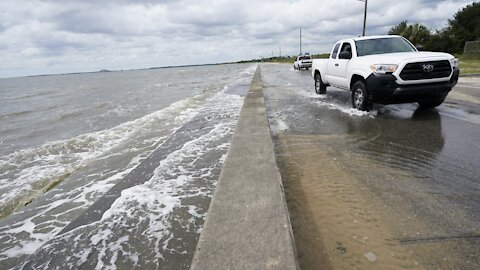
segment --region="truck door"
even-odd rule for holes
[[[335,83],[331,83],[341,88],[349,89],[349,83],[347,79],[347,68],[350,61],[350,59],[340,59],[337,55],[337,59],[334,59],[330,62],[332,62],[331,67],[329,62],[329,73],[332,77],[332,82],[334,81]],[[338,53],[348,51],[352,54],[352,45],[348,42],[344,42],[341,47],[341,48]]]
[[[332,73],[334,70],[335,64],[337,60],[338,51],[340,48],[341,43],[336,43],[331,53],[331,55],[328,61],[327,68],[324,81],[328,82],[329,85],[335,86],[337,85],[335,79],[336,79],[335,76],[331,76],[333,75]]]

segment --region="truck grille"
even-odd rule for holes
[[[449,77],[452,71],[450,63],[448,60],[443,60],[441,61],[434,61],[424,62],[410,63],[405,66],[400,74],[401,79],[406,81],[410,80],[414,80],[433,79]],[[424,69],[424,65],[429,65],[433,66],[433,69],[429,71]]]

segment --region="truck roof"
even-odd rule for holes
[[[384,38],[397,37],[401,37],[397,35],[376,35],[374,36],[369,36],[355,37],[341,40],[336,42],[336,43],[341,42],[353,40],[353,41],[364,40],[373,39]]]

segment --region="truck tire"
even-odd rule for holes
[[[362,81],[358,81],[356,82],[355,82],[351,90],[352,90],[352,94],[351,98],[352,102],[352,106],[357,109],[363,111],[370,111],[373,107],[373,103],[369,95],[368,94],[365,83]]]
[[[315,92],[318,94],[325,94],[326,92],[326,85],[322,82],[320,74],[317,72],[314,77],[315,83]]]
[[[425,109],[434,108],[440,105],[444,102],[445,98],[439,98],[441,99],[426,100],[420,101],[418,102],[420,107],[421,108]]]

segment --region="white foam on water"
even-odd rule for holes
[[[200,196],[210,196],[211,191],[200,188],[192,190],[189,186],[195,179],[204,177],[206,171],[200,172],[192,171],[188,164],[194,164],[197,159],[210,150],[208,145],[232,132],[232,126],[223,124],[219,124],[208,133],[187,143],[180,149],[168,155],[160,164],[152,178],[144,184],[136,186],[122,191],[121,197],[114,202],[109,210],[105,212],[102,218],[100,228],[120,227],[133,229],[129,223],[133,219],[139,223],[148,222],[147,229],[141,232],[143,236],[151,240],[158,258],[162,259],[164,250],[175,251],[175,247],[169,245],[171,239],[171,220],[174,210],[186,206],[189,214],[194,218],[204,218],[204,214],[199,214],[195,205],[182,205],[182,199]],[[119,245],[104,245],[101,253],[116,254],[123,250]],[[112,239],[106,242],[111,243],[117,241]],[[102,229],[97,233],[103,235]],[[227,145],[223,144],[219,147],[223,148]],[[213,168],[203,168],[208,171]],[[194,222],[193,218],[190,222]]]
[[[327,94],[320,95],[315,93],[313,90],[295,88],[295,92],[308,100],[310,100],[319,106],[329,108],[327,109],[336,110],[347,114],[350,116],[368,116],[374,118],[378,113],[374,110],[370,112],[361,111],[357,109],[350,107],[346,107],[340,104],[333,102],[329,100],[328,92],[327,90]]]
[[[80,251],[73,257],[67,257],[64,262],[79,265],[73,261],[85,259],[94,249],[97,256],[95,269],[116,269],[116,262],[121,253],[123,262],[126,256],[131,263],[138,263],[140,253],[130,246],[133,240],[131,235],[140,235],[148,241],[147,245],[153,248],[156,260],[162,260],[165,252],[185,254],[184,247],[178,247],[170,245],[171,240],[175,239],[172,231],[172,223],[184,224],[186,231],[191,224],[195,224],[197,219],[205,219],[206,212],[202,213],[195,204],[185,204],[184,200],[189,198],[204,197],[210,197],[213,192],[214,185],[210,188],[201,186],[192,188],[195,182],[211,175],[213,170],[220,167],[230,143],[217,143],[232,135],[240,109],[243,103],[243,98],[238,96],[219,93],[203,108],[202,113],[215,114],[224,120],[230,119],[216,124],[205,134],[185,143],[180,149],[168,154],[154,171],[154,176],[144,183],[122,191],[120,196],[103,215],[100,221],[76,229],[59,238],[66,238],[74,236],[76,231],[80,231],[86,227],[90,228],[88,248]],[[205,155],[213,151],[224,153],[219,160],[199,169],[195,164]],[[184,208],[190,216],[187,222],[174,212]],[[197,225],[194,232],[199,234],[202,228]],[[143,230],[139,231],[140,226]]]
[[[272,112],[269,118],[269,123],[271,132],[276,135],[284,132],[288,130],[289,128],[288,124],[286,120],[286,116],[284,113],[276,112]]]
[[[32,216],[27,219],[0,227],[0,238],[4,239],[3,247],[0,251],[0,256],[15,257],[23,255],[28,255],[32,254],[46,242],[52,238],[62,230],[68,223],[58,218],[65,212],[54,215],[57,219],[53,221],[48,221],[45,223],[32,221],[56,211],[58,207],[68,203],[73,203],[77,206],[68,211],[73,211],[79,209],[84,209],[93,203],[90,197],[98,197],[94,194],[102,194],[108,191],[116,182],[134,169],[141,161],[139,158],[135,158],[130,163],[126,170],[117,173],[105,179],[98,181],[90,182],[86,185],[65,193],[61,193],[57,194],[55,200],[42,207]],[[15,237],[20,234],[29,236],[21,240]],[[43,230],[37,230],[40,226]]]
[[[124,123],[110,129],[81,135],[67,140],[51,142],[41,146],[22,150],[0,157],[0,216],[8,214],[20,205],[28,202],[38,192],[42,192],[51,184],[57,181],[61,181],[71,173],[104,155],[115,147],[141,135],[141,133],[159,127],[161,122],[165,125],[180,126],[195,116],[196,110],[188,107],[195,103],[194,98],[188,98],[173,104],[168,107],[135,120]],[[172,123],[171,116],[176,115]]]
[[[416,107],[411,104],[391,104],[393,105],[389,105],[379,106],[377,109],[377,114],[383,114],[383,115],[387,114],[391,115],[395,117],[408,119],[412,117],[414,111],[415,111]]]
[[[377,257],[374,253],[370,252],[367,253],[366,254],[365,252],[364,257],[366,257],[368,261],[372,262],[372,263],[377,261]]]
[[[240,74],[254,75],[255,72],[258,66],[258,64],[255,64],[251,66],[244,70],[245,71],[240,72]]]
[[[316,101],[315,104],[319,105],[317,106],[325,107],[332,110],[337,110],[341,112],[345,113],[351,116],[364,116],[375,117],[377,113],[374,111],[371,112],[361,111],[355,108],[347,108],[335,103],[324,101]]]
[[[210,197],[216,182],[211,183],[211,187],[203,187],[192,189],[191,185],[198,179],[211,177],[214,170],[224,162],[229,143],[222,142],[215,145],[215,141],[220,141],[232,134],[244,99],[236,95],[228,95],[221,91],[206,99],[198,98],[179,102],[163,110],[105,131],[82,135],[70,140],[86,141],[93,145],[94,153],[85,151],[86,147],[68,147],[65,141],[51,143],[45,146],[21,151],[1,160],[0,166],[5,166],[23,154],[27,161],[40,163],[38,169],[50,173],[65,170],[66,164],[53,163],[56,159],[67,158],[77,148],[81,157],[73,160],[77,167],[85,166],[89,159],[94,160],[106,156],[108,151],[127,140],[118,137],[140,136],[143,131],[157,127],[159,121],[168,122],[173,128],[171,134],[199,114],[212,115],[224,120],[217,124],[206,134],[186,143],[182,148],[169,154],[156,169],[153,177],[143,184],[124,190],[121,195],[98,222],[83,226],[56,238],[61,239],[76,237],[68,240],[74,244],[88,239],[92,245],[81,250],[65,260],[65,264],[74,268],[84,263],[92,252],[98,255],[96,269],[115,269],[115,263],[121,251],[122,256],[127,256],[135,266],[139,260],[139,255],[128,248],[129,235],[118,237],[119,228],[123,226],[130,230],[138,229],[136,224],[128,223],[134,219],[148,223],[147,229],[141,233],[154,243],[156,258],[162,258],[164,251],[183,253],[168,245],[174,235],[169,231],[175,209],[185,207],[190,216],[188,223],[195,223],[195,219],[203,219],[206,214],[193,205],[182,205],[182,199],[199,196]],[[46,226],[49,230],[37,230],[39,224],[35,224],[35,219],[55,210],[60,205],[67,203],[78,203],[78,209],[84,209],[93,203],[92,199],[107,191],[120,179],[130,172],[147,156],[155,149],[135,156],[125,170],[112,175],[107,178],[89,183],[75,190],[57,194],[54,202],[44,206],[28,219],[0,227],[0,238],[8,240],[7,246],[0,250],[0,261],[6,257],[16,257],[32,254],[41,247],[49,249],[45,243],[53,238],[68,223],[60,220]],[[200,168],[196,167],[194,162],[210,151],[216,151],[222,153],[218,163]],[[95,232],[85,239],[83,234],[75,235],[79,230],[91,226]],[[165,138],[148,138],[144,141],[158,146]],[[30,158],[31,152],[42,150],[45,154]],[[16,234],[28,234],[27,238],[17,239]],[[35,181],[24,181],[26,186],[30,188]],[[174,119],[167,119],[167,115],[176,115]],[[201,227],[196,226],[195,232],[200,233]],[[104,141],[114,139],[114,143]],[[51,151],[57,148],[62,151]],[[108,233],[109,230],[117,233]]]
[[[277,119],[277,124],[275,132],[276,130],[276,132],[283,131],[287,131],[289,128],[288,123],[287,125],[286,121],[279,119]]]
[[[295,88],[295,92],[306,98],[310,99],[319,100],[319,99],[323,100],[327,98],[327,95],[325,94],[321,95],[317,94],[312,90],[297,88]]]
[[[122,124],[109,130],[86,134],[64,141],[54,142],[38,147],[20,151],[0,159],[0,169],[9,169],[17,174],[18,178],[14,180],[4,179],[0,180],[2,186],[0,190],[5,192],[0,195],[0,202],[3,207],[10,202],[15,203],[22,200],[27,200],[39,192],[43,192],[42,185],[53,178],[67,175],[77,169],[87,166],[88,162],[128,153],[137,153],[123,170],[104,176],[108,171],[104,170],[101,175],[90,175],[89,177],[97,179],[75,189],[56,194],[53,200],[42,206],[35,209],[35,213],[27,219],[17,221],[0,226],[0,238],[4,240],[0,248],[0,262],[2,258],[15,257],[32,254],[47,241],[51,239],[67,225],[69,221],[63,221],[63,216],[73,211],[81,211],[93,204],[94,200],[106,192],[117,182],[129,173],[161,143],[167,136],[147,137],[143,141],[144,133],[151,133],[152,129],[166,128],[172,134],[184,124],[195,117],[203,100],[197,96],[173,104],[165,109],[158,111],[136,120]],[[37,221],[45,216],[52,216],[51,212],[58,212],[58,207],[64,204],[71,204],[76,205],[66,212],[58,213],[55,221]],[[129,139],[140,139],[138,143],[129,143]],[[129,147],[119,147],[120,144],[127,144]]]

